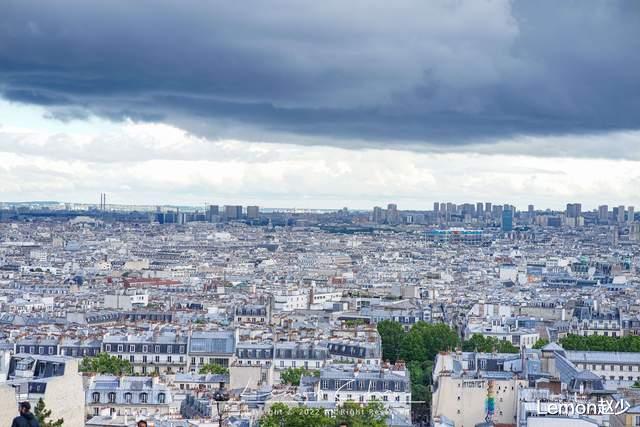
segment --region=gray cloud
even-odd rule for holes
[[[365,2],[280,0],[261,2],[115,0],[111,2],[6,0],[0,19],[0,93],[11,101],[46,106],[50,116],[63,120],[83,120],[91,113],[114,120],[165,121],[201,135],[278,142],[335,144],[343,147],[477,144],[515,136],[596,133],[640,128],[640,115],[640,7],[637,2],[617,1],[448,1],[374,0]],[[589,149],[596,156],[607,156],[607,147]],[[559,150],[564,155],[581,151],[574,145]]]

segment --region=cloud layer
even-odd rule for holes
[[[640,151],[633,152],[634,160],[554,157],[544,158],[513,153],[504,154],[457,152],[426,153],[391,149],[350,149],[322,146],[305,146],[231,140],[207,140],[166,124],[144,124],[127,121],[98,132],[34,130],[8,126],[0,127],[0,194],[4,201],[55,199],[73,201],[94,202],[99,192],[107,192],[111,203],[139,204],[176,203],[198,205],[208,202],[223,204],[257,204],[270,207],[339,208],[346,204],[352,208],[365,208],[396,201],[402,209],[430,209],[433,201],[490,201],[515,204],[522,208],[531,202],[540,207],[560,208],[568,201],[582,201],[586,210],[602,203],[640,205],[637,189],[640,185]],[[569,145],[579,144],[582,138],[547,138],[537,137],[526,144],[551,147],[559,143]],[[591,136],[593,147],[615,140],[622,146],[626,138],[638,138],[637,133]]]
[[[449,151],[472,150],[558,156],[626,157],[620,150],[570,143],[571,138],[558,139],[560,144],[532,154],[531,141],[551,135],[582,135],[634,130],[640,128],[640,3],[623,1],[448,1],[387,0],[310,2],[294,0],[261,2],[114,0],[110,2],[7,0],[0,18],[0,93],[10,101],[45,106],[49,116],[65,121],[80,120],[96,115],[114,120],[127,119],[167,123],[209,138],[336,146],[343,148],[404,148]],[[627,139],[627,144],[637,152],[638,138]],[[105,156],[116,150],[104,141]]]

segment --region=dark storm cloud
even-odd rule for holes
[[[448,1],[342,1],[306,2],[295,0],[228,2],[194,0],[170,1],[151,0],[95,2],[83,0],[36,1],[4,0],[0,13],[0,91],[8,100],[46,106],[51,116],[65,120],[85,118],[89,112],[111,119],[162,120],[205,135],[304,143],[361,144],[459,144],[527,134],[591,133],[640,128],[640,7],[633,1]]]

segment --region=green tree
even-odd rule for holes
[[[38,421],[41,427],[62,427],[64,420],[61,418],[54,421],[48,419],[51,415],[51,410],[47,409],[44,401],[41,397],[37,403],[34,409],[34,414]]]
[[[510,342],[504,340],[500,340],[494,337],[486,337],[480,334],[475,334],[468,340],[463,342],[463,350],[466,351],[491,352],[495,351],[499,353],[518,353],[519,349]]]
[[[299,386],[301,377],[304,376],[318,376],[320,371],[313,371],[300,367],[298,368],[288,368],[283,371],[280,376],[282,383],[291,385],[295,386]]]
[[[226,375],[230,372],[229,371],[228,369],[218,364],[213,363],[209,363],[204,365],[200,367],[199,372],[199,374],[207,374],[222,375]]]
[[[404,329],[400,323],[388,320],[383,320],[377,324],[377,330],[381,337],[382,347],[382,356],[384,360],[389,360],[392,364],[397,360],[401,346],[405,336],[405,332]]]
[[[591,335],[592,336],[583,336],[570,334],[560,340],[560,344],[567,350],[600,351],[631,352],[640,352],[640,336],[630,336],[618,337]]]
[[[536,342],[533,346],[534,349],[541,349],[548,344],[549,344],[549,340],[547,339],[541,338],[536,341]]]
[[[119,358],[115,356],[111,356],[107,353],[100,353],[94,357],[85,357],[81,362],[79,368],[80,372],[86,372],[102,374],[108,374],[120,376],[123,375],[128,375],[132,373],[132,367],[130,362]]]
[[[420,321],[416,323],[406,335],[402,341],[400,348],[399,357],[405,361],[418,361],[420,362],[433,361],[436,355],[441,351],[452,350],[459,346],[460,342],[457,333],[448,326],[442,323],[432,324]]]
[[[410,376],[413,401],[422,401],[426,403],[412,403],[412,413],[419,418],[428,415],[431,397],[429,389],[434,361],[437,354],[442,351],[453,350],[461,344],[457,332],[445,324],[440,323],[434,324],[423,322],[417,322],[407,333],[398,322],[385,321],[378,324],[378,329],[382,338],[383,356],[386,348],[390,357],[384,356],[385,359],[406,361]]]

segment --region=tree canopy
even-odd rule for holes
[[[427,415],[431,397],[429,387],[434,360],[439,351],[453,350],[461,344],[456,332],[448,326],[442,323],[434,324],[423,322],[417,322],[407,333],[399,322],[385,320],[378,323],[378,332],[380,333],[382,342],[383,358],[392,362],[399,360],[405,361],[410,374],[412,397],[413,401],[424,401],[426,404],[415,404],[413,408],[414,416],[420,418]]]
[[[486,337],[480,334],[475,334],[468,340],[463,342],[463,351],[491,352],[495,351],[499,353],[518,353],[520,349],[508,341],[500,340],[494,337]]]
[[[34,409],[34,415],[37,419],[39,423],[40,427],[63,427],[64,418],[61,418],[57,420],[48,420],[51,415],[51,410],[47,409],[44,401],[41,397],[37,403]]]
[[[199,374],[205,374],[222,375],[226,375],[230,372],[229,371],[228,369],[218,364],[213,363],[209,363],[202,366],[201,366],[199,370]]]
[[[629,352],[640,352],[640,336],[633,336],[615,337],[594,335],[588,336],[575,335],[571,334],[560,340],[562,347],[567,350],[602,351]]]
[[[300,367],[298,368],[288,368],[283,371],[280,376],[282,383],[291,385],[295,386],[299,386],[301,377],[304,376],[315,376],[319,375],[319,371],[313,371]]]
[[[549,340],[547,339],[541,338],[536,341],[536,342],[533,346],[534,349],[541,349],[548,344],[549,344]]]
[[[132,373],[132,367],[129,361],[112,356],[107,353],[100,353],[94,357],[85,357],[81,362],[79,368],[80,372],[88,372],[102,374],[108,374],[120,376],[123,375],[128,375]]]

